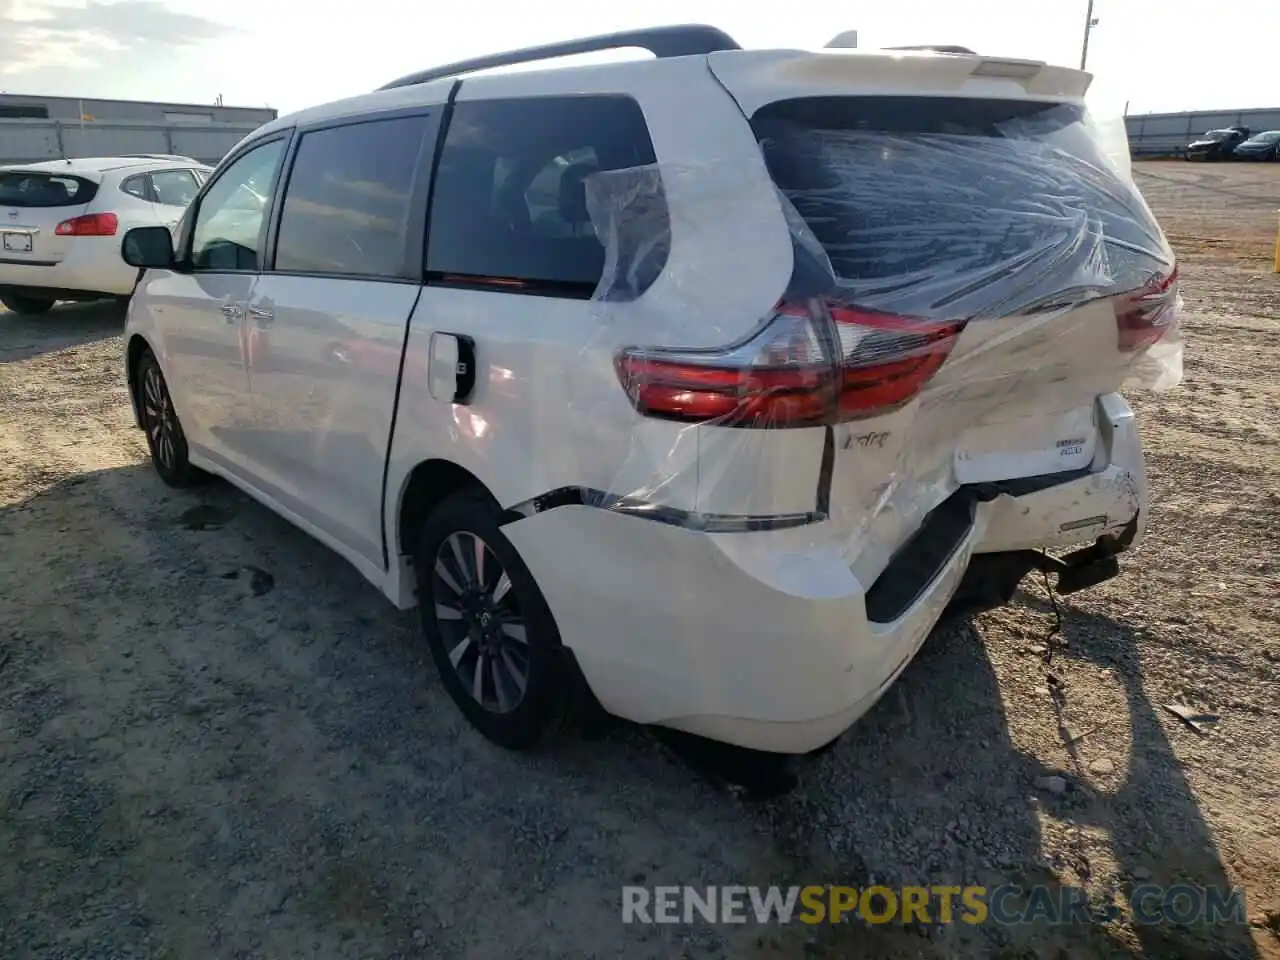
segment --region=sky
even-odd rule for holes
[[[963,44],[983,53],[1078,66],[1087,0],[892,0],[859,7],[822,0],[790,0],[758,3],[726,0],[646,0],[642,3],[613,4],[596,0],[472,0],[450,5],[411,0],[368,0],[328,3],[287,0],[0,0],[0,92],[209,103],[221,94],[227,105],[270,106],[284,113],[370,90],[403,74],[435,65],[511,48],[652,25],[698,22],[719,26],[747,48],[819,48],[841,31],[857,29],[860,47],[931,43]],[[1087,67],[1096,77],[1088,99],[1099,114],[1137,113],[1216,108],[1280,107],[1276,38],[1280,36],[1280,5],[1250,0],[1096,0]]]

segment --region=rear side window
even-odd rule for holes
[[[410,196],[419,165],[427,117],[419,116],[362,122],[303,134],[284,195],[274,266],[277,271],[395,278],[403,273]]]
[[[144,174],[126,178],[121,184],[121,190],[131,196],[148,202],[152,201],[148,176]]]
[[[191,203],[198,192],[199,186],[192,172],[183,168],[151,173],[151,182],[155,202],[169,206],[184,207]]]
[[[751,120],[772,177],[822,243],[848,300],[923,316],[1004,313],[1054,299],[1086,278],[1108,276],[1119,289],[1137,288],[1168,263],[1169,254],[1158,226],[1137,191],[1113,171],[1087,129],[1083,109],[1072,105],[964,98],[818,97],[783,101],[763,106]],[[1097,263],[1098,250],[1105,250],[1105,266]]]
[[[655,153],[641,109],[632,98],[621,96],[580,96],[463,102],[456,104],[436,177],[426,267],[430,280],[484,285],[505,291],[587,298],[597,289],[604,268],[605,251],[588,211],[585,181],[593,174],[656,164]],[[645,265],[646,281],[638,285],[637,295],[660,273],[665,261],[665,246],[659,258]],[[658,199],[665,214],[665,198]]]
[[[97,191],[97,184],[76,176],[35,172],[11,171],[0,171],[0,206],[27,207],[46,207],[79,206],[91,201]]]

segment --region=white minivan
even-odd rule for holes
[[[1128,175],[1106,157],[1082,101],[1089,75],[1040,63],[949,52],[745,51],[712,27],[669,27],[519,51],[415,74],[370,94],[286,116],[257,130],[224,159],[188,210],[175,248],[166,229],[131,230],[122,243],[127,261],[145,269],[128,313],[126,369],[135,412],[161,478],[179,486],[206,472],[220,475],[344,556],[400,608],[421,606],[423,630],[448,692],[481,733],[512,748],[529,745],[580,696],[614,715],[778,755],[805,753],[830,743],[867,710],[908,663],[945,611],[1003,604],[1029,570],[1052,570],[1063,593],[1115,576],[1118,556],[1140,537],[1149,507],[1142,452],[1123,385],[1177,380],[1177,275],[1169,246]],[[648,47],[650,60],[472,75],[485,68],[615,47]]]

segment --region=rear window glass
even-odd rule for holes
[[[182,169],[159,171],[151,175],[151,184],[154,201],[164,205],[185,207],[193,200],[198,192],[199,185],[191,171]]]
[[[0,171],[0,206],[29,207],[52,207],[81,205],[90,202],[97,190],[97,184],[75,176],[17,171]]]
[[[587,298],[595,291],[604,270],[605,250],[588,210],[587,181],[593,174],[653,165],[657,161],[643,114],[635,100],[621,96],[576,96],[464,102],[456,104],[436,177],[426,265],[431,279],[483,285],[509,292]],[[665,246],[636,266],[634,295],[644,291],[665,265]],[[653,201],[663,218],[667,208],[658,183]]]
[[[1050,299],[1084,278],[1110,275],[1113,284],[1124,289],[1140,286],[1168,260],[1162,235],[1137,190],[1117,175],[1090,135],[1083,109],[1069,105],[978,99],[886,97],[818,97],[775,102],[760,109],[751,121],[772,177],[823,246],[848,298],[926,315],[1005,311]],[[1098,266],[1098,250],[1105,251],[1105,266]]]

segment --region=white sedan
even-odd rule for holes
[[[19,314],[45,314],[56,301],[116,298],[124,302],[131,296],[139,273],[121,258],[120,239],[132,227],[165,225],[174,227],[212,169],[190,158],[156,155],[73,159],[0,167],[0,304]]]

